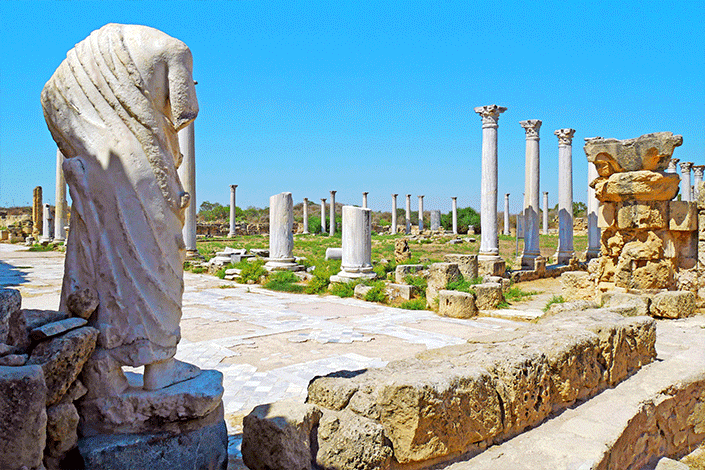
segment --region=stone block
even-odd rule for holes
[[[361,284],[359,284],[354,287],[354,296],[355,298],[364,300],[365,297],[367,293],[371,290],[372,290],[372,286],[368,286]]]
[[[58,464],[63,456],[71,449],[75,446],[78,440],[77,429],[79,418],[77,410],[73,403],[67,403],[61,402],[47,408],[47,438],[45,452],[47,459],[51,459],[55,468],[60,468]]]
[[[390,301],[393,301],[397,299],[411,300],[416,292],[416,287],[411,285],[391,283],[386,285],[385,291],[387,296]]]
[[[242,451],[243,461],[251,470],[268,470],[272,469],[289,470],[298,470],[311,469],[313,457],[311,447],[312,438],[311,434],[318,425],[322,414],[317,406],[309,404],[303,404],[293,401],[282,401],[258,406],[243,419],[243,432]]]
[[[47,389],[47,406],[58,402],[77,378],[87,360],[94,351],[99,331],[91,327],[82,327],[55,338],[39,343],[33,350],[27,364],[42,366],[44,373]]]
[[[642,295],[612,291],[603,293],[600,300],[601,306],[610,310],[615,311],[625,316],[645,316],[649,315],[651,301],[650,297]]]
[[[673,262],[668,259],[661,259],[659,260],[651,260],[644,263],[639,263],[636,268],[632,270],[630,282],[616,285],[619,287],[627,287],[631,289],[638,289],[642,290],[670,288],[674,282],[674,274],[675,270]]]
[[[561,276],[562,290],[562,295],[565,301],[586,300],[592,300],[595,296],[595,286],[588,272],[580,271],[570,271],[563,273]]]
[[[432,304],[438,296],[438,291],[445,289],[448,283],[459,280],[461,278],[461,274],[458,265],[454,263],[435,263],[429,266],[428,273],[426,296],[428,304]]]
[[[21,307],[21,296],[19,290],[0,287],[0,343],[6,343],[8,339],[10,319],[20,311]]]
[[[81,289],[68,295],[66,302],[66,306],[71,314],[77,317],[85,319],[89,319],[90,317],[97,308],[99,304],[99,299],[97,291],[90,287]]]
[[[476,299],[475,301],[477,309],[482,310],[495,309],[498,305],[500,303],[504,301],[503,290],[501,283],[489,283],[484,283],[473,286],[473,289],[476,293]]]
[[[424,266],[420,264],[416,265],[397,265],[395,272],[395,281],[397,284],[401,284],[405,282],[405,278],[409,275],[413,275],[417,274],[424,269]]]
[[[43,325],[30,331],[30,338],[35,341],[45,340],[59,335],[71,330],[87,325],[87,320],[77,317],[73,317],[63,320]]]
[[[663,173],[646,170],[614,173],[608,177],[599,177],[590,184],[595,190],[595,197],[601,202],[644,201],[671,201],[679,192],[680,176],[676,174]]]
[[[690,466],[684,463],[664,457],[658,461],[658,462],[654,470],[691,470]]]
[[[598,227],[602,229],[608,228],[613,226],[615,222],[616,216],[616,204],[614,203],[606,202],[599,205],[597,215],[597,219]]]
[[[143,390],[140,374],[129,374],[130,386],[123,394],[80,400],[79,409],[82,418],[80,431],[83,436],[93,436],[103,434],[117,434],[177,432],[179,423],[202,418],[210,414],[220,406],[224,390],[222,384],[222,373],[214,370],[203,370],[199,375],[191,379],[157,390]]]
[[[683,139],[680,135],[674,135],[670,132],[660,132],[642,135],[636,138],[622,140],[598,137],[586,139],[584,149],[589,162],[594,163],[600,176],[608,176],[616,172],[633,172],[639,170],[649,170],[662,171],[667,168],[675,147],[682,145]]]
[[[502,259],[489,259],[491,260],[483,259],[478,258],[478,275],[482,276],[486,275],[497,276],[504,276],[506,269],[506,262]]]
[[[669,201],[639,202],[628,202],[618,203],[616,213],[616,227],[621,230],[630,229],[662,229],[668,226],[669,222],[668,216]]]
[[[459,291],[443,290],[439,290],[439,303],[438,314],[442,316],[456,318],[471,318],[476,316],[479,312],[476,306],[475,297],[472,293],[468,293]]]
[[[31,345],[30,332],[32,330],[46,324],[62,320],[68,318],[68,313],[50,310],[39,310],[23,309],[15,312],[10,319],[10,325],[8,339],[8,343],[16,346],[20,350],[25,350]]]
[[[47,416],[46,411],[46,396],[47,390],[42,369],[38,366],[24,366],[22,367],[0,367],[0,468],[7,469],[19,469],[24,466],[30,469],[41,468],[46,439]]]
[[[342,255],[343,249],[341,248],[331,247],[333,248],[327,248],[325,254],[325,260],[342,260]]]
[[[8,354],[0,358],[0,366],[22,366],[26,364],[28,359],[28,354]]]
[[[693,202],[681,201],[669,201],[669,221],[668,226],[669,230],[678,231],[694,231],[698,229],[698,221],[697,204]]]
[[[227,446],[227,431],[221,406],[209,422],[203,422],[200,426],[175,433],[163,432],[151,434],[131,434],[103,435],[80,438],[78,448],[87,469],[116,470],[124,470],[147,469],[152,470],[209,469],[225,469],[228,461]]]
[[[650,307],[650,312],[652,316],[662,318],[685,318],[694,315],[696,307],[696,297],[692,292],[686,291],[669,291],[656,294],[652,299]]]
[[[476,254],[447,254],[443,257],[445,262],[457,264],[461,273],[465,279],[470,280],[474,279],[478,277],[478,259]]]
[[[652,230],[647,232],[638,232],[635,238],[627,242],[623,245],[619,255],[622,259],[637,260],[656,260],[662,258],[664,254],[663,240]]]

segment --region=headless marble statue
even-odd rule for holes
[[[73,47],[44,88],[41,97],[45,118],[52,136],[66,158],[63,167],[73,203],[60,307],[65,310],[67,297],[72,293],[88,287],[97,290],[100,303],[89,322],[101,331],[95,357],[102,358],[101,366],[85,371],[97,394],[119,394],[128,386],[121,365],[145,366],[144,389],[157,389],[196,376],[200,370],[173,358],[179,341],[185,248],[182,235],[185,208],[189,201],[176,172],[181,161],[177,133],[197,117],[198,107],[192,75],[192,55],[186,44],[155,29],[144,26],[107,24]]]

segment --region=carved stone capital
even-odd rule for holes
[[[677,170],[677,165],[680,160],[681,159],[675,158],[671,158],[668,165],[668,171],[671,172],[675,173]]]
[[[705,165],[694,165],[692,166],[693,172],[695,177],[698,178],[702,179],[705,172]]]
[[[477,113],[482,117],[483,128],[489,127],[490,128],[494,128],[498,127],[498,123],[499,115],[508,109],[494,104],[492,105],[476,107],[473,110]]]
[[[535,119],[520,121],[520,125],[525,129],[526,133],[526,139],[539,139],[539,132],[542,122],[541,120]]]
[[[568,128],[559,129],[553,132],[558,137],[559,141],[559,145],[567,146],[571,146],[573,137],[576,129]]]
[[[237,185],[230,185],[231,191],[235,191],[235,189],[239,186]]]
[[[681,173],[689,173],[691,170],[693,166],[693,162],[682,162],[679,164],[681,169]]]
[[[331,190],[330,193],[333,197],[337,192],[336,190]]]

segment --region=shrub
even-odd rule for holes
[[[28,251],[35,252],[42,252],[53,251],[55,247],[53,243],[50,243],[45,246],[44,246],[40,244],[35,244],[31,246],[28,250]]]
[[[449,282],[446,287],[447,290],[452,290],[470,293],[476,293],[472,288],[472,286],[482,283],[482,278],[480,277],[475,278],[471,279],[466,279],[461,276],[460,280]]]
[[[205,268],[201,267],[193,267],[191,271],[192,273],[196,274],[200,274],[205,272],[206,270]]]
[[[243,261],[237,265],[241,268],[240,279],[240,283],[247,283],[247,281],[251,280],[257,283],[262,275],[267,276],[268,274],[267,270],[263,267],[265,262],[261,260],[257,260],[253,262]]]
[[[348,297],[352,297],[354,293],[354,287],[352,283],[340,282],[336,282],[331,285],[330,289],[330,293],[337,296],[344,298]]]
[[[544,312],[547,312],[553,304],[565,303],[564,297],[560,296],[553,295],[551,299],[547,302],[546,306],[543,309]]]
[[[530,297],[534,295],[538,294],[538,292],[532,291],[527,292],[522,290],[519,286],[513,286],[504,293],[504,296],[507,302],[514,302],[519,301],[527,297]]]
[[[458,209],[458,229],[459,233],[467,233],[470,226],[474,227],[478,232],[480,225],[480,215],[471,207]],[[444,228],[448,230],[452,229],[452,211],[441,216],[441,223]]]
[[[341,260],[321,260],[314,264],[314,269],[312,270],[313,278],[304,289],[307,294],[321,294],[325,292],[330,282],[330,276],[338,272],[339,271]]]
[[[299,278],[292,272],[288,271],[278,271],[271,274],[264,285],[265,288],[276,291],[299,293],[304,292],[304,287],[295,283],[299,282]]]
[[[414,299],[406,301],[400,304],[399,308],[410,310],[426,310],[426,298],[420,298],[418,299]]]
[[[425,299],[427,284],[427,280],[423,276],[415,275],[407,275],[404,279],[406,284],[410,285],[415,286],[421,297]]]
[[[372,284],[372,288],[365,294],[364,300],[372,302],[386,303],[387,297],[385,291],[385,283],[382,281],[377,281]]]

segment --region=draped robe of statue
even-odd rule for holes
[[[89,286],[98,292],[100,305],[88,322],[100,330],[98,345],[120,364],[138,366],[173,358],[179,340],[185,247],[182,236],[184,213],[189,197],[183,190],[176,171],[182,159],[176,133],[196,118],[198,109],[193,78],[191,52],[184,43],[155,29],[144,26],[107,24],[71,49],[42,91],[42,106],[50,132],[66,158],[63,167],[73,203],[60,308],[65,309],[68,295]]]

